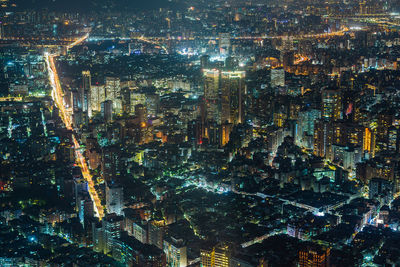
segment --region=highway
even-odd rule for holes
[[[71,112],[65,107],[64,100],[64,95],[56,68],[55,61],[56,54],[45,53],[44,54],[48,72],[49,80],[52,87],[52,97],[58,108],[60,117],[64,124],[66,128],[72,130],[73,132],[72,136],[77,163],[80,167],[82,172],[83,178],[87,181],[89,189],[89,193],[94,204],[94,208],[95,216],[101,219],[104,217],[104,208],[101,204],[101,201],[96,190],[92,175],[90,173],[86,160],[81,152],[81,147],[76,137],[76,134],[73,130],[71,118]],[[69,49],[78,44],[82,42],[88,37],[88,33],[86,35],[78,39],[66,47]]]

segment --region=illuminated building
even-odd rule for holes
[[[275,88],[276,87],[281,87],[285,86],[285,70],[282,68],[274,68],[276,69],[271,69],[271,87]]]
[[[112,254],[113,258],[117,260],[125,266],[141,266],[162,267],[167,266],[166,261],[165,255],[162,250],[152,245],[144,244],[140,242],[133,237],[126,234],[126,232],[122,232],[120,237],[113,240],[113,249]]]
[[[388,137],[389,139],[389,129],[393,122],[393,114],[390,113],[392,112],[385,112],[378,114],[378,118],[376,132],[376,141],[375,146],[376,152],[382,151],[382,150],[386,149],[389,142]]]
[[[221,243],[214,247],[210,250],[205,249],[201,249],[200,254],[201,262],[200,266],[203,267],[229,267],[230,265],[231,253],[229,245]]]
[[[94,216],[94,210],[93,201],[92,201],[88,192],[83,193],[79,194],[76,200],[76,205],[78,209],[78,211],[77,209],[79,219],[82,225],[85,225],[85,221],[86,219]]]
[[[363,126],[351,123],[347,123],[342,121],[337,121],[332,124],[332,143],[344,146],[351,144],[351,145],[356,146],[363,147],[364,137],[364,133],[365,129]]]
[[[342,101],[341,94],[338,90],[328,89],[323,89],[321,95],[322,107],[321,105],[322,117],[323,119],[332,120],[337,120],[341,118]]]
[[[82,110],[85,114],[90,116],[91,115],[89,111],[90,111],[90,106],[91,81],[91,75],[90,71],[83,71],[82,74],[82,86],[80,95],[81,99],[82,106]]]
[[[113,101],[109,100],[105,100],[107,101],[101,102],[101,114],[105,122],[111,122],[113,118]]]
[[[305,248],[300,250],[299,253],[299,266],[302,267],[325,267],[329,266],[329,264],[330,248],[324,248],[317,246],[308,246]]]
[[[244,112],[245,94],[246,94],[244,81],[245,73],[244,71],[222,71],[221,74],[221,123],[229,122],[235,125],[243,122],[244,118]]]
[[[132,228],[132,232],[134,237],[142,243],[144,244],[148,243],[148,227],[147,223],[135,222],[134,221]]]
[[[147,122],[147,111],[145,106],[141,104],[137,104],[139,105],[135,105],[135,114],[137,118],[138,118],[140,123],[145,126]]]
[[[202,115],[205,126],[203,136],[208,139],[211,144],[218,144],[222,146],[226,144],[229,140],[229,135],[233,125],[239,124],[244,121],[245,87],[244,79],[245,75],[245,71],[220,71],[216,69],[208,70],[208,69],[203,70],[204,78],[204,114]]]
[[[388,129],[388,142],[387,149],[394,152],[398,152],[399,150],[399,141],[400,143],[399,131],[398,127],[392,126],[391,125]]]
[[[387,180],[380,178],[372,178],[369,182],[369,198],[372,199],[378,199],[382,198],[382,200],[385,200],[384,203],[387,203],[391,201],[393,197],[393,189],[394,191],[393,183]]]
[[[119,185],[110,182],[106,184],[106,204],[107,212],[110,213],[115,213],[119,215],[121,215],[124,207],[123,194],[123,187]]]
[[[120,79],[116,77],[106,77],[105,80],[105,85],[106,99],[109,100],[113,100],[120,96]]]
[[[220,33],[219,36],[219,50],[220,54],[229,54],[231,46],[230,34],[228,33]]]
[[[372,155],[370,156],[374,156],[375,140],[375,135],[373,131],[371,131],[371,129],[366,127],[364,131],[363,142],[363,150],[368,152]]]
[[[145,95],[146,97],[145,106],[147,110],[147,114],[150,116],[157,116],[158,112],[159,114],[160,104],[160,95],[155,93],[151,94],[147,94]],[[140,103],[138,104],[142,104],[144,103]],[[133,104],[132,102],[131,104]]]
[[[130,109],[131,107],[130,113],[134,113],[135,111],[135,106],[140,104],[145,105],[146,103],[146,95],[143,93],[139,91],[130,91]]]
[[[314,131],[314,148],[313,153],[317,156],[324,157],[328,155],[329,155],[330,150],[332,143],[332,133],[331,135],[332,129],[331,124],[322,120],[319,120],[315,122]]]
[[[220,75],[220,71],[216,69],[203,69],[204,78],[204,91],[205,111],[206,115],[205,115],[207,119],[212,119],[217,122],[220,122],[221,114],[220,115],[219,100]]]
[[[311,149],[313,148],[314,123],[320,116],[320,111],[315,109],[311,109],[311,110],[300,111],[298,115],[298,134],[296,140],[297,143],[301,146]]]
[[[115,214],[109,214],[104,217],[101,223],[95,223],[92,225],[93,239],[94,251],[101,252],[105,254],[111,253],[113,250],[113,246],[114,240],[120,237],[122,229],[123,223],[123,217]]]
[[[166,258],[168,266],[175,267],[186,267],[187,265],[187,248],[184,244],[182,239],[176,239],[172,237],[165,240],[164,241],[164,253],[166,254]]]
[[[93,112],[100,112],[101,110],[101,103],[105,101],[105,89],[103,85],[92,85],[90,89],[90,109],[93,116]]]

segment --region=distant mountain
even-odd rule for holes
[[[98,12],[127,10],[125,11],[136,10],[149,10],[168,7],[173,8],[180,8],[184,5],[176,1],[160,0],[12,0],[9,2],[14,2],[17,6],[17,10],[36,9],[47,9],[53,11],[63,11],[68,12],[72,11],[85,12],[91,11]]]

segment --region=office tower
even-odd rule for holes
[[[314,129],[314,149],[313,151],[314,155],[318,156],[323,157],[330,155],[330,150],[332,143],[332,128],[330,123],[323,120],[319,120],[315,122]]]
[[[112,182],[107,182],[106,187],[106,206],[108,214],[115,213],[120,216],[124,207],[123,194],[123,187],[117,184],[115,184],[111,181]]]
[[[277,68],[275,69],[271,69],[271,87],[281,87],[285,86],[285,70],[282,68]]]
[[[302,267],[328,267],[329,265],[330,248],[325,248],[315,245],[306,246],[302,249],[299,252],[299,266]]]
[[[328,120],[337,120],[341,118],[342,103],[342,99],[341,94],[339,90],[325,88],[325,89],[322,90],[321,95],[321,104],[322,118]]]
[[[219,104],[219,98],[220,74],[219,70],[215,69],[203,69],[204,81],[204,97],[205,113],[205,117],[209,120],[213,120],[220,123],[221,119]]]
[[[231,250],[228,244],[227,244],[222,243],[215,246],[211,249],[200,249],[201,266],[204,267],[229,267],[230,260],[231,256]]]
[[[220,75],[221,83],[220,81],[221,91],[221,123],[231,123],[235,125],[243,122],[244,120],[245,89],[245,84],[244,80],[245,76],[245,71],[222,71]]]
[[[219,36],[219,50],[220,54],[229,54],[231,46],[231,42],[229,33],[220,33]]]
[[[92,114],[90,115],[93,115],[93,112],[100,112],[101,110],[101,103],[105,101],[105,87],[102,85],[92,85],[90,89],[90,109]]]
[[[89,112],[90,102],[91,82],[91,75],[90,71],[82,71],[82,81],[81,96],[82,110],[84,113],[88,113]]]
[[[187,265],[187,248],[184,244],[184,243],[183,239],[175,239],[174,237],[170,237],[165,240],[164,241],[164,248],[163,248],[165,255],[166,253],[166,258],[168,266],[175,267],[186,267]]]
[[[311,110],[300,111],[298,117],[298,134],[296,140],[297,144],[300,146],[305,147],[311,149],[313,148],[313,144],[314,126],[315,122],[320,116],[321,112],[319,110],[313,109],[309,109]]]
[[[111,122],[113,118],[113,101],[109,100],[105,100],[107,101],[101,102],[101,114],[105,122]]]
[[[121,92],[120,85],[120,79],[117,77],[106,77],[105,80],[105,87],[106,95],[105,93],[106,100],[110,100],[114,101],[116,98],[120,97]]]

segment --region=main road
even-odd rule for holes
[[[81,148],[73,128],[71,118],[71,111],[65,107],[64,98],[64,93],[62,89],[55,63],[55,59],[59,54],[51,54],[46,52],[44,55],[47,67],[49,80],[52,87],[52,97],[55,103],[59,110],[60,117],[66,128],[72,130],[72,140],[74,145],[76,160],[81,169],[83,177],[88,183],[89,193],[92,200],[94,204],[95,215],[101,219],[104,217],[104,209],[101,203],[101,201],[96,190],[92,175],[90,173],[85,157],[82,155]],[[87,33],[86,35],[76,40],[72,43],[67,46],[67,50],[78,44],[82,42],[89,37]]]

